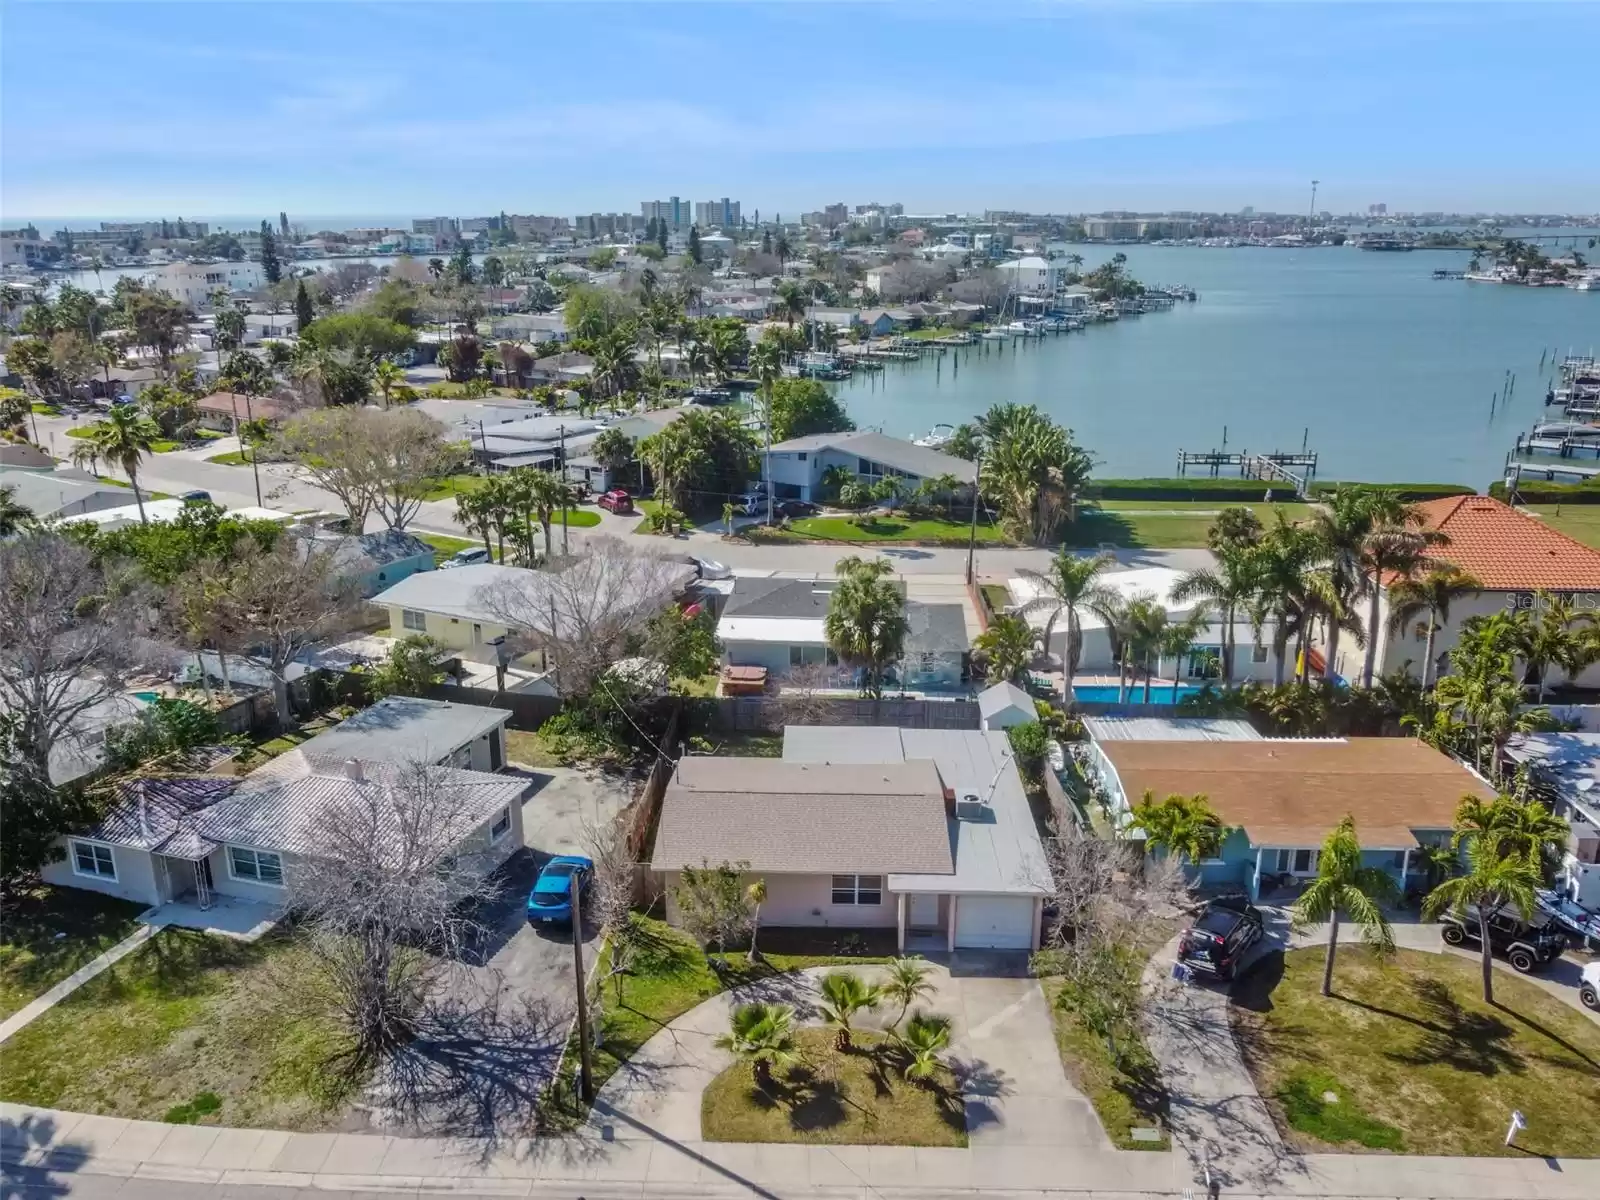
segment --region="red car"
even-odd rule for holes
[[[599,507],[618,515],[627,515],[634,513],[634,506],[632,498],[626,490],[620,489],[613,489],[602,494],[597,501]]]

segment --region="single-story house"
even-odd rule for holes
[[[674,888],[684,868],[726,863],[767,884],[762,920],[767,926],[894,929],[901,950],[1038,949],[1043,898],[1052,892],[1049,869],[1004,732],[810,726],[785,729],[783,759],[681,758],[667,787],[651,868],[665,876],[668,920],[678,920]]]
[[[2,468],[0,472],[0,487],[13,489],[12,501],[27,508],[40,520],[75,518],[93,512],[119,507],[129,503],[131,491],[98,480],[86,473],[73,469],[49,472],[16,468]]]
[[[1110,571],[1100,577],[1101,585],[1128,600],[1145,595],[1162,603],[1170,620],[1183,620],[1205,602],[1173,599],[1172,593],[1185,573],[1164,566]],[[1194,644],[1180,662],[1164,656],[1153,664],[1156,676],[1198,681],[1220,675],[1223,623],[1219,620],[1205,626]],[[1233,680],[1272,679],[1274,672],[1271,653],[1272,622],[1265,622],[1258,641],[1256,629],[1243,613],[1234,624]],[[1103,617],[1080,605],[1078,615],[1082,638],[1078,668],[1079,673],[1117,673],[1109,630]],[[1056,608],[1045,585],[1032,577],[1017,577],[1006,581],[1013,607],[1042,638]],[[1067,617],[1064,611],[1055,614],[1047,652],[1060,661],[1067,650]],[[1285,677],[1295,674],[1292,660],[1285,664]],[[1158,686],[1151,699],[1165,700]]]
[[[979,693],[978,700],[982,725],[985,730],[1003,730],[1038,720],[1038,714],[1033,698],[1025,691],[1007,679],[992,686]]]
[[[1507,757],[1530,768],[1535,778],[1550,797],[1555,812],[1570,824],[1570,837],[1564,850],[1560,888],[1569,898],[1589,908],[1600,909],[1600,733],[1539,733],[1514,736],[1506,749]]]
[[[342,575],[358,581],[361,596],[370,596],[418,572],[435,569],[435,549],[415,535],[398,529],[359,535],[343,534],[302,524],[292,530],[305,556],[313,552],[334,554],[334,568]]]
[[[413,573],[371,597],[371,602],[388,609],[390,616],[390,635],[398,639],[417,632],[429,635],[445,647],[454,650],[470,650],[503,641],[511,631],[491,613],[482,595],[489,589],[507,579],[519,580],[534,573],[526,569],[489,563],[470,565],[450,570]]]
[[[822,664],[839,669],[832,685],[842,688],[855,687],[857,673],[841,665],[826,636],[824,624],[837,580],[822,578],[808,580],[744,577],[737,577],[719,616],[717,635],[722,644],[724,665],[765,667],[771,677],[780,679],[794,668]],[[970,673],[970,648],[961,604],[932,604],[909,600],[904,604],[908,628],[902,660],[888,673],[892,685],[908,691],[960,691]]]
[[[1400,888],[1422,869],[1411,857],[1420,847],[1448,843],[1463,795],[1492,800],[1497,794],[1480,776],[1419,740],[1402,738],[1200,740],[1164,738],[1157,740],[1099,740],[1089,743],[1088,766],[1106,790],[1110,809],[1124,827],[1131,826],[1130,810],[1148,792],[1160,799],[1173,794],[1205,796],[1229,831],[1217,858],[1197,864],[1203,886],[1244,887],[1252,897],[1259,896],[1263,874],[1287,873],[1304,878],[1316,875],[1321,844],[1347,814],[1354,818],[1366,864],[1390,872]]]
[[[55,460],[37,446],[29,442],[17,443],[5,442],[0,444],[0,468],[13,468],[21,470],[33,470],[52,471],[55,466]]]
[[[560,313],[506,313],[489,318],[490,336],[497,340],[511,339],[528,341],[535,344],[546,342],[566,343],[570,336],[564,315]]]
[[[77,519],[96,525],[103,531],[111,531],[142,523],[163,523],[177,520],[188,506],[188,502],[180,499],[145,499],[141,508],[138,503],[129,503],[126,499],[132,492],[123,490],[124,501],[121,505],[85,513]],[[265,520],[288,526],[297,518],[291,513],[252,505],[228,510],[226,515],[242,520]]]
[[[839,466],[869,485],[885,477],[901,477],[913,488],[923,480],[951,476],[965,487],[974,477],[975,463],[906,440],[870,431],[807,435],[778,443],[762,456],[764,478],[770,479],[776,497],[817,502],[822,496],[824,473]]]
[[[507,710],[414,697],[390,696],[357,713],[301,745],[304,750],[329,758],[351,758],[400,764],[419,760],[440,766],[491,772],[500,770],[506,761],[505,728],[512,714]]]
[[[125,785],[105,818],[87,833],[63,839],[66,857],[40,872],[45,882],[92,890],[152,906],[178,901],[208,906],[214,894],[258,902],[279,910],[291,903],[298,870],[311,869],[326,852],[323,831],[346,807],[369,806],[374,790],[384,794],[379,801],[402,810],[408,798],[402,779],[409,766],[325,756],[301,747],[278,757],[242,779],[204,776],[140,779]],[[521,817],[526,779],[436,766],[428,768],[434,787],[459,790],[453,805],[462,830],[454,854],[458,863],[484,876],[523,844]]]
[[[290,411],[285,404],[268,396],[251,397],[238,393],[220,391],[206,396],[195,402],[202,425],[236,435],[240,423],[252,419],[276,423],[288,416]]]
[[[1533,610],[1539,602],[1536,591],[1569,598],[1580,613],[1600,610],[1600,552],[1559,532],[1542,521],[1488,496],[1468,495],[1418,503],[1424,527],[1443,534],[1450,540],[1429,550],[1430,561],[1454,566],[1476,578],[1482,590],[1451,602],[1449,618],[1434,635],[1435,676],[1450,673],[1450,651],[1458,645],[1461,629],[1469,618],[1510,610]],[[1390,594],[1388,587],[1381,594],[1376,675],[1402,669],[1419,678],[1427,649],[1425,614],[1398,631],[1389,631]],[[1333,666],[1344,678],[1360,678],[1366,652],[1346,636],[1340,638]],[[1600,662],[1585,666],[1572,681],[1561,667],[1552,665],[1546,673],[1549,685],[1571,682],[1586,688],[1600,687]]]

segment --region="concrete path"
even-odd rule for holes
[[[143,925],[132,934],[71,974],[0,1023],[0,1043],[4,1043],[17,1032],[54,1007],[63,999],[141,946],[163,926],[157,924]]]

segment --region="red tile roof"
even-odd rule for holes
[[[1451,540],[1433,551],[1432,557],[1448,562],[1475,576],[1487,590],[1600,590],[1600,553],[1554,530],[1537,519],[1486,496],[1463,496],[1418,503],[1428,527],[1442,531]]]

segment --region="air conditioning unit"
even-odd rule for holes
[[[983,819],[990,813],[990,807],[987,801],[977,793],[973,792],[959,794],[956,803],[956,815],[958,819]]]

